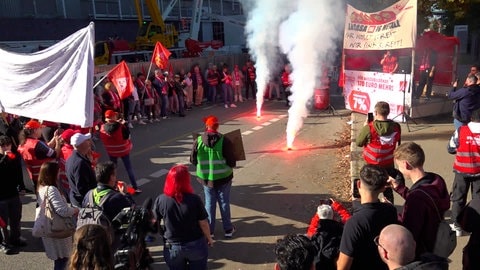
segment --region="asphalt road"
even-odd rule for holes
[[[331,99],[337,109],[337,114],[333,115],[326,112],[313,110],[305,122],[295,141],[293,151],[286,151],[285,129],[288,118],[284,102],[267,101],[264,106],[263,115],[259,120],[255,116],[255,104],[252,100],[238,104],[237,108],[226,109],[220,104],[213,106],[197,108],[189,112],[185,118],[174,117],[160,122],[143,126],[136,125],[132,132],[134,147],[131,157],[138,181],[143,193],[134,198],[139,205],[148,197],[154,198],[162,192],[165,175],[171,166],[177,164],[188,164],[192,141],[192,133],[202,131],[203,125],[202,118],[210,114],[216,115],[221,121],[220,132],[224,133],[237,129],[241,129],[247,159],[237,163],[232,190],[232,220],[238,231],[231,240],[224,239],[218,214],[217,218],[216,242],[209,252],[209,269],[272,269],[274,260],[273,248],[277,239],[288,233],[304,233],[320,199],[328,198],[332,192],[335,166],[335,153],[338,146],[334,141],[350,119],[350,112],[342,109],[342,101],[339,97]],[[22,197],[23,203],[22,234],[29,244],[17,255],[8,256],[0,254],[0,269],[53,269],[53,264],[44,254],[41,240],[32,238],[30,229],[33,224],[35,201],[33,194]],[[161,241],[157,239],[149,244],[151,252],[155,259],[152,269],[167,269],[163,261]],[[123,166],[119,163],[118,176],[123,180],[127,179]],[[195,181],[193,183],[196,193],[203,197],[201,185]],[[102,155],[101,160],[107,159],[102,145],[97,140],[96,145]],[[194,167],[190,165],[190,171],[194,173]]]

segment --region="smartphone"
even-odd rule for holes
[[[352,194],[354,198],[358,199],[360,198],[360,194],[358,189],[357,182],[361,180],[358,178],[357,178],[352,181]]]
[[[367,116],[368,122],[373,122],[374,121],[374,117],[373,113],[369,112]]]

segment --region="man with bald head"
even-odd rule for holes
[[[415,255],[416,243],[411,232],[403,226],[395,224],[391,224],[382,229],[380,235],[375,238],[374,241],[378,248],[378,251],[383,262],[388,266],[389,270],[404,270],[415,269],[448,270],[448,264],[447,260],[430,253],[424,254],[421,256],[420,260],[415,261]]]

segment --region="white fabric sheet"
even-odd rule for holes
[[[42,120],[79,125],[83,127],[93,126],[93,110],[94,104],[93,93],[94,55],[94,22],[56,44],[44,50],[29,54],[21,54],[0,50],[0,110],[10,113]]]

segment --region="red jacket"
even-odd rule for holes
[[[458,133],[458,142],[459,144],[456,150],[456,155],[454,163],[453,168],[456,172],[469,175],[475,175],[480,174],[480,134],[472,132],[467,124],[459,128]]]
[[[379,136],[372,122],[368,123],[370,130],[371,138],[369,143],[364,147],[363,154],[365,161],[369,164],[384,166],[391,166],[394,162],[393,153],[400,139],[400,131],[397,125],[394,128],[394,132],[388,135]]]

